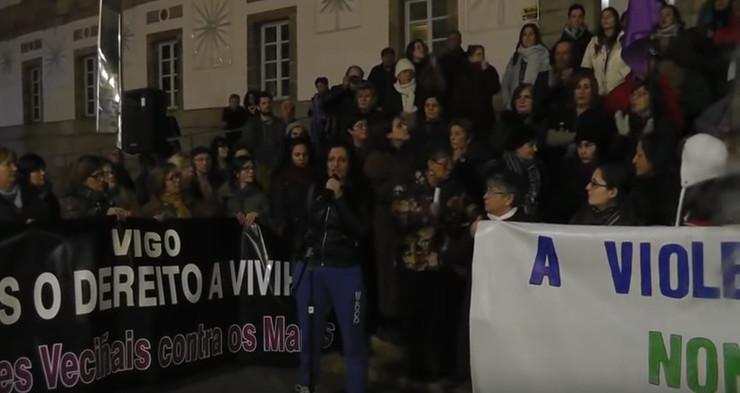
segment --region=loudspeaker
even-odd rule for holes
[[[122,101],[121,114],[122,128],[121,147],[124,152],[131,154],[137,154],[158,152],[167,146],[167,139],[170,133],[170,124],[167,115],[166,93],[159,89],[149,88],[124,91]]]

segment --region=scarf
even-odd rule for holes
[[[295,165],[291,165],[286,168],[283,176],[285,181],[290,184],[299,186],[304,187],[308,187],[313,184],[312,173],[310,167],[301,168],[295,166]]]
[[[564,33],[571,38],[575,40],[578,40],[587,30],[586,25],[581,26],[579,29],[574,29],[567,25],[566,25],[564,29]]]
[[[182,195],[178,193],[179,194],[166,194],[162,195],[161,199],[164,203],[175,207],[176,218],[190,218],[192,214],[184,202]]]
[[[0,195],[15,205],[18,209],[22,209],[22,200],[20,190],[17,184],[9,191],[4,191],[0,190]]]
[[[549,70],[549,51],[541,44],[537,44],[526,49],[520,45],[515,52],[515,60],[514,64],[519,66],[518,72],[513,75],[519,78],[518,83],[514,84],[517,86],[522,83],[534,83],[540,71]],[[548,68],[540,68],[546,64]]]
[[[528,183],[528,188],[524,195],[524,201],[523,205],[525,213],[531,217],[533,217],[536,213],[538,197],[541,185],[540,174],[538,169],[534,161],[527,161],[516,157],[513,152],[508,151],[503,153],[503,159],[508,169],[520,176],[526,176]]]
[[[403,112],[408,113],[414,113],[418,110],[414,104],[415,102],[416,81],[415,79],[407,84],[403,85],[396,81],[394,85],[395,90],[400,94],[402,103]]]
[[[679,32],[679,26],[678,24],[674,24],[664,29],[658,29],[654,35],[652,36],[655,38],[670,38],[677,37]]]

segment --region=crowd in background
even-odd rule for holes
[[[294,260],[303,259],[308,248],[328,253],[337,266],[361,266],[365,285],[371,291],[369,333],[405,347],[408,378],[428,381],[469,379],[467,325],[473,238],[480,219],[587,225],[674,225],[677,214],[682,225],[724,225],[739,220],[720,200],[737,194],[737,177],[727,176],[702,183],[688,191],[683,210],[676,212],[681,192],[680,171],[685,139],[696,134],[707,135],[691,157],[724,163],[734,157],[736,141],[728,119],[734,69],[733,57],[740,27],[737,0],[709,0],[694,28],[686,28],[677,7],[661,3],[660,18],[641,62],[633,63],[622,54],[623,36],[630,20],[613,8],[602,9],[598,24],[592,31],[584,24],[585,8],[577,3],[570,7],[561,39],[549,49],[544,45],[537,24],[525,24],[504,71],[490,65],[484,46],[463,46],[460,32],[449,32],[447,52],[433,55],[424,41],[411,41],[399,60],[393,48],[382,49],[380,61],[367,75],[359,65],[350,66],[340,84],[331,86],[327,77],[317,78],[307,122],[296,121],[295,104],[284,100],[277,116],[270,93],[250,91],[242,98],[232,94],[223,114],[225,132],[209,145],[159,159],[147,158],[141,172],[134,178],[125,168],[121,151],[114,148],[108,157],[82,156],[71,166],[64,194],[52,193],[43,158],[30,153],[17,158],[12,151],[0,147],[0,222],[113,215],[151,218],[234,217],[247,226],[255,223],[281,237]],[[315,207],[327,200],[333,195],[338,212]],[[307,236],[324,233],[323,243]],[[362,349],[350,356],[364,357]]]

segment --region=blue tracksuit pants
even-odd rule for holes
[[[344,356],[347,368],[347,385],[348,393],[365,393],[367,389],[368,371],[368,358],[365,333],[365,294],[360,266],[348,267],[328,267],[317,266],[304,272],[302,278],[301,273],[307,266],[303,263],[297,263],[294,268],[292,279],[301,278],[295,291],[298,310],[298,320],[301,333],[301,346],[299,383],[304,386],[309,386],[310,360],[310,342],[313,346],[313,355],[314,385],[317,385],[321,352],[325,327],[330,305],[335,310],[342,339]],[[309,337],[309,319],[308,308],[311,295],[313,295],[314,314],[313,341]]]

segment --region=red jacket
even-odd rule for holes
[[[740,13],[735,13],[732,18],[729,24],[719,29],[715,32],[713,37],[715,45],[732,45],[740,43]]]
[[[628,113],[630,109],[630,98],[634,82],[634,78],[632,72],[626,77],[624,82],[615,88],[607,95],[605,103],[605,108],[609,116],[613,116],[616,112],[620,110],[624,113]],[[659,76],[659,83],[663,91],[667,111],[673,120],[677,133],[684,129],[684,117],[677,97],[670,84],[669,80],[663,76]]]

